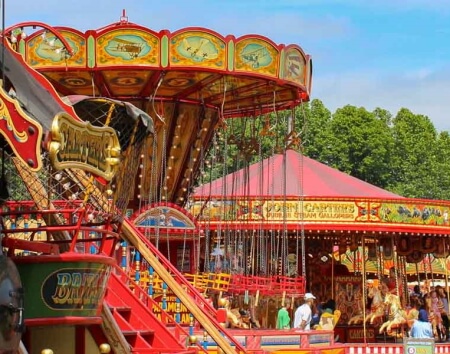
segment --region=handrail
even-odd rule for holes
[[[241,343],[235,338],[224,328],[220,325],[213,314],[215,311],[211,305],[201,295],[181,274],[175,266],[169,262],[155,246],[147,240],[143,234],[132,224],[128,220],[124,220],[122,230],[125,237],[141,254],[146,261],[152,266],[154,270],[169,287],[180,300],[183,304],[194,316],[224,353],[245,353],[245,350]],[[200,311],[198,304],[201,304],[203,311]],[[235,350],[231,347],[230,343],[234,344]],[[192,296],[195,300],[195,304],[192,303]]]
[[[46,253],[50,250],[55,250],[50,245],[70,244],[68,252],[76,252],[76,244],[96,241],[100,241],[100,246],[98,249],[98,254],[103,253],[106,241],[111,241],[114,243],[119,240],[120,224],[112,221],[110,217],[105,217],[105,214],[92,211],[87,215],[86,209],[78,207],[74,209],[52,209],[48,210],[22,209],[9,210],[0,212],[0,216],[3,226],[1,231],[4,236],[2,242],[5,246],[10,248],[8,253],[13,253],[15,249],[28,250],[27,247],[38,252]],[[64,231],[71,238],[59,240],[50,240],[50,234]],[[7,227],[6,221],[11,220],[20,220],[23,219],[27,226],[17,227],[14,222],[14,227]],[[35,241],[35,235],[40,232],[44,232],[47,236],[45,241]],[[49,224],[50,219],[46,216],[57,215],[59,221],[64,223]],[[25,234],[28,239],[19,239],[10,237],[10,235]],[[96,216],[100,216],[104,218],[103,222],[93,222]],[[117,224],[116,231],[110,226]],[[26,223],[32,219],[37,223]],[[93,233],[100,236],[92,238]],[[85,238],[79,238],[83,235],[88,236]],[[33,214],[33,218],[29,217]]]

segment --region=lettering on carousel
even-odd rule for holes
[[[265,204],[263,210],[264,216],[266,220],[296,220],[300,219],[313,221],[316,220],[325,220],[354,221],[358,214],[358,209],[354,202],[303,202],[303,211],[302,208],[301,201],[290,201],[284,202],[280,201],[274,202],[270,201]]]
[[[356,327],[358,328],[348,328],[347,336],[347,340],[350,342],[360,342],[364,340],[364,338],[372,340],[375,340],[375,329],[370,327],[371,328],[366,328],[366,331],[364,331],[364,328],[360,327]]]
[[[52,273],[47,277],[42,286],[41,290],[44,303],[50,308],[56,310],[68,309],[75,310],[80,310],[95,309],[100,305],[104,295],[107,281],[109,276],[109,271],[104,268],[99,269],[87,269],[83,270],[77,269],[66,269]]]
[[[113,178],[118,168],[120,160],[120,144],[115,130],[110,127],[94,127],[88,122],[79,122],[75,120],[69,115],[65,113],[60,113],[54,119],[52,126],[52,130],[50,146],[50,158],[54,167],[59,170],[67,168],[77,168],[85,170],[102,177],[109,181]]]
[[[164,311],[169,314],[170,314],[174,319],[177,313],[180,315],[180,324],[184,324],[189,325],[191,320],[190,313],[184,304],[177,302],[175,296],[166,296],[166,301],[165,303],[166,307]],[[163,308],[163,296],[157,296],[153,299],[158,303],[159,307],[153,305],[153,311],[154,315],[160,319],[162,319],[161,308]]]

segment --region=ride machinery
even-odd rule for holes
[[[202,235],[197,223],[184,208],[216,134],[229,118],[258,116],[293,108],[309,100],[312,66],[310,57],[297,45],[278,45],[263,36],[224,37],[206,28],[185,28],[172,33],[165,30],[158,32],[129,22],[125,12],[118,23],[83,33],[75,29],[34,22],[20,23],[5,30],[2,39],[2,79],[0,93],[0,123],[2,160],[0,185],[2,241],[0,284],[0,348],[5,352],[37,353],[43,350],[68,353],[114,352],[119,353],[187,353],[206,352],[208,340],[224,353],[252,352],[222,326],[215,308],[180,270],[195,273],[197,265],[182,269],[169,259],[177,256],[177,246],[185,242],[187,233]],[[139,223],[130,221],[130,215],[140,215]],[[197,340],[195,330],[201,330],[204,341]],[[164,243],[166,235],[173,243]]]

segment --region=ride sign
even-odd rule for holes
[[[113,178],[118,169],[120,160],[120,144],[115,130],[110,127],[98,127],[94,126],[89,122],[79,122],[66,113],[62,112],[55,116],[52,126],[49,157],[54,167],[59,170],[70,168],[77,168],[88,171],[109,181]]]
[[[405,337],[403,340],[404,354],[434,354],[435,350],[435,343],[434,339],[430,338],[413,338]]]

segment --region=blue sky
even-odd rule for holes
[[[408,108],[417,114],[427,115],[438,130],[450,130],[450,0],[214,0],[42,0],[6,0],[6,27],[24,21],[39,21],[55,26],[63,25],[81,30],[96,29],[118,21],[125,7],[130,21],[150,28],[156,31],[163,29],[175,30],[189,26],[198,26],[212,29],[224,35],[231,34],[238,36],[253,33],[265,35],[277,43],[298,44],[313,58],[314,67],[312,97],[320,99],[332,111],[347,104],[362,106],[370,110],[378,107],[385,108],[395,115],[402,106]]]

